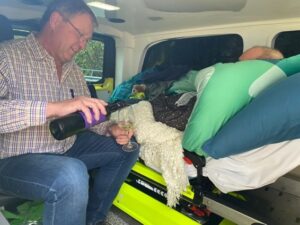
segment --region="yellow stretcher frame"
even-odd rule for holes
[[[199,225],[200,223],[177,211],[175,209],[171,208],[141,191],[124,182],[113,204],[118,208],[138,221],[144,225]],[[165,185],[165,182],[162,176],[158,173],[139,162],[137,162],[132,170],[162,185]],[[194,194],[190,187],[181,195],[193,199]],[[235,225],[235,224],[225,219],[218,225]]]

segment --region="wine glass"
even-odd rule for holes
[[[125,113],[124,112],[124,116],[121,120],[120,115],[120,109],[118,112],[118,126],[125,130],[125,131],[129,131],[127,132],[134,130],[134,111],[132,107],[133,106],[129,106],[123,109]],[[136,150],[138,148],[138,144],[135,141],[129,140],[130,141],[126,144],[122,146],[122,150],[129,152]]]

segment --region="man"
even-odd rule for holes
[[[104,101],[98,99],[90,98],[87,86],[79,67],[72,60],[75,54],[84,48],[92,35],[96,19],[93,13],[82,0],[56,0],[49,5],[42,19],[42,30],[36,34],[30,34],[27,38],[0,45],[0,109],[1,113],[0,122],[0,192],[27,199],[44,201],[43,225],[89,225],[102,224],[115,196],[138,156],[138,151],[128,152],[122,151],[121,145],[128,143],[132,135],[115,125],[108,127],[109,123],[103,123],[93,128],[93,132],[87,131],[61,141],[54,140],[49,131],[49,122],[54,118],[63,116],[78,111],[82,111],[90,123],[92,121],[91,108],[97,120],[101,114],[106,114]],[[88,170],[95,170],[93,186],[89,188],[89,181]],[[107,130],[115,139],[107,137]]]

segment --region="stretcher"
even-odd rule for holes
[[[247,201],[243,196],[237,193],[225,194],[220,193],[215,189],[204,191],[203,201],[199,204],[195,204],[193,187],[189,186],[186,191],[182,193],[178,204],[173,209],[167,206],[166,194],[167,192],[164,180],[160,173],[146,166],[141,162],[137,162],[128,177],[114,201],[114,205],[144,225],[187,225],[208,224],[231,225],[269,224],[268,220],[247,207]]]

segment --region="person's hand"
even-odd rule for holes
[[[90,124],[92,121],[92,115],[90,110],[92,110],[94,114],[94,117],[97,121],[100,117],[100,113],[106,115],[106,111],[105,106],[108,104],[104,101],[99,99],[82,96],[79,96],[72,99],[70,99],[58,102],[52,102],[47,104],[46,113],[47,118],[56,117],[61,117],[77,111],[81,111],[84,113],[87,120]]]
[[[110,126],[108,130],[109,130],[110,135],[114,137],[117,143],[121,145],[127,145],[133,135],[133,130],[129,130],[129,131],[122,128],[116,124],[114,124]]]

